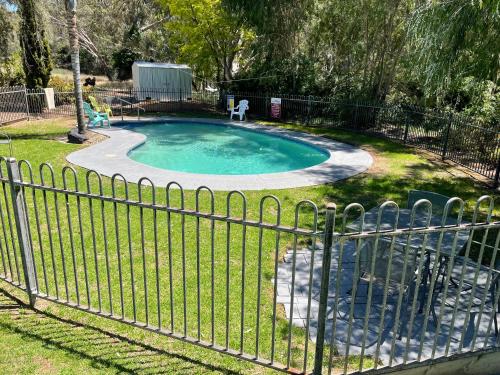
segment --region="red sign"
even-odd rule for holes
[[[271,117],[274,118],[278,118],[278,120],[281,116],[281,98],[271,98]]]

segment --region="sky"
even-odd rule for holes
[[[13,4],[6,0],[0,0],[0,5],[5,7],[8,11],[15,12],[17,11],[17,5]]]

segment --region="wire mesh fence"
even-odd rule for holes
[[[28,117],[28,111],[26,99],[26,91],[25,87],[22,86],[18,87],[8,87],[0,88],[0,125],[4,123],[9,123],[25,119]]]
[[[466,211],[464,203],[459,197],[438,201],[431,192],[410,197],[407,209],[389,201],[368,211],[358,203],[346,205],[341,215],[332,203],[322,210],[310,201],[299,202],[295,207],[285,207],[275,196],[264,196],[256,206],[237,190],[220,197],[205,186],[189,195],[174,181],[164,189],[157,188],[145,177],[137,184],[129,184],[120,174],[106,180],[93,170],[81,175],[68,166],[58,173],[47,163],[33,169],[28,162],[1,158],[0,163],[0,278],[26,291],[32,299],[45,299],[265,366],[292,373],[360,373],[368,369],[377,371],[412,362],[416,363],[483,350],[499,350],[497,315],[500,293],[498,251],[500,240],[500,223],[493,219],[494,202],[489,196],[480,197],[472,211]]]
[[[250,93],[231,93],[236,103],[245,98],[250,101],[249,118],[298,123],[307,126],[317,126],[334,127],[381,136],[429,151],[463,166],[493,181],[494,185],[498,186],[500,179],[500,133],[497,126],[485,126],[463,116],[407,105],[339,101],[326,98],[307,96]],[[179,92],[158,89],[152,90],[139,90],[123,88],[109,89],[95,88],[83,91],[84,100],[89,101],[89,97],[94,97],[98,103],[107,103],[112,109],[114,115],[119,118],[125,115],[139,116],[143,114],[156,115],[178,113],[222,115],[226,113],[228,93],[203,91]],[[73,92],[48,92],[44,89],[27,90],[23,87],[0,89],[0,124],[26,118],[49,118],[67,116],[75,116],[76,110]],[[282,100],[278,115],[273,114],[271,103],[272,97],[278,97]]]

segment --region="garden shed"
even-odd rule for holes
[[[133,86],[137,93],[138,100],[143,100],[150,99],[163,101],[180,100],[186,100],[191,98],[192,82],[192,71],[190,67],[186,65],[178,64],[145,62],[137,61],[132,65]]]

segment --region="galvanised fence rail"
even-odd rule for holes
[[[479,124],[469,118],[459,115],[401,104],[372,103],[357,101],[339,101],[321,97],[275,94],[245,93],[231,93],[235,99],[235,103],[242,99],[248,99],[250,103],[249,118],[299,123],[308,126],[319,126],[336,127],[385,137],[435,153],[445,160],[451,160],[493,181],[496,188],[500,183],[500,132],[497,124],[489,126]],[[88,96],[94,96],[99,102],[107,102],[113,109],[115,116],[126,114],[131,115],[177,113],[183,112],[192,113],[196,112],[226,114],[227,97],[230,93],[208,92],[174,92],[165,90],[105,89],[96,88],[84,91],[84,100],[88,100]],[[54,107],[48,109],[45,90],[26,90],[22,88],[13,88],[9,93],[7,89],[0,90],[0,123],[26,118],[48,118],[75,115],[73,92],[54,92]],[[271,97],[281,98],[281,106],[278,118],[273,117],[271,106]]]
[[[499,350],[497,315],[500,297],[498,259],[500,222],[493,220],[494,201],[488,196],[481,197],[472,210],[465,210],[462,199],[453,198],[440,205],[423,197],[406,209],[389,201],[367,212],[361,204],[349,204],[340,215],[333,203],[320,210],[313,202],[304,201],[287,208],[274,196],[264,196],[257,205],[236,190],[220,197],[205,186],[190,193],[174,182],[159,190],[145,177],[137,184],[128,184],[120,174],[106,180],[91,170],[82,175],[69,166],[57,174],[48,163],[33,168],[27,161],[0,158],[0,278],[26,292],[32,304],[38,299],[44,299],[264,366],[291,373],[360,373],[370,368],[374,373],[395,371],[408,364],[427,366],[443,359]]]

